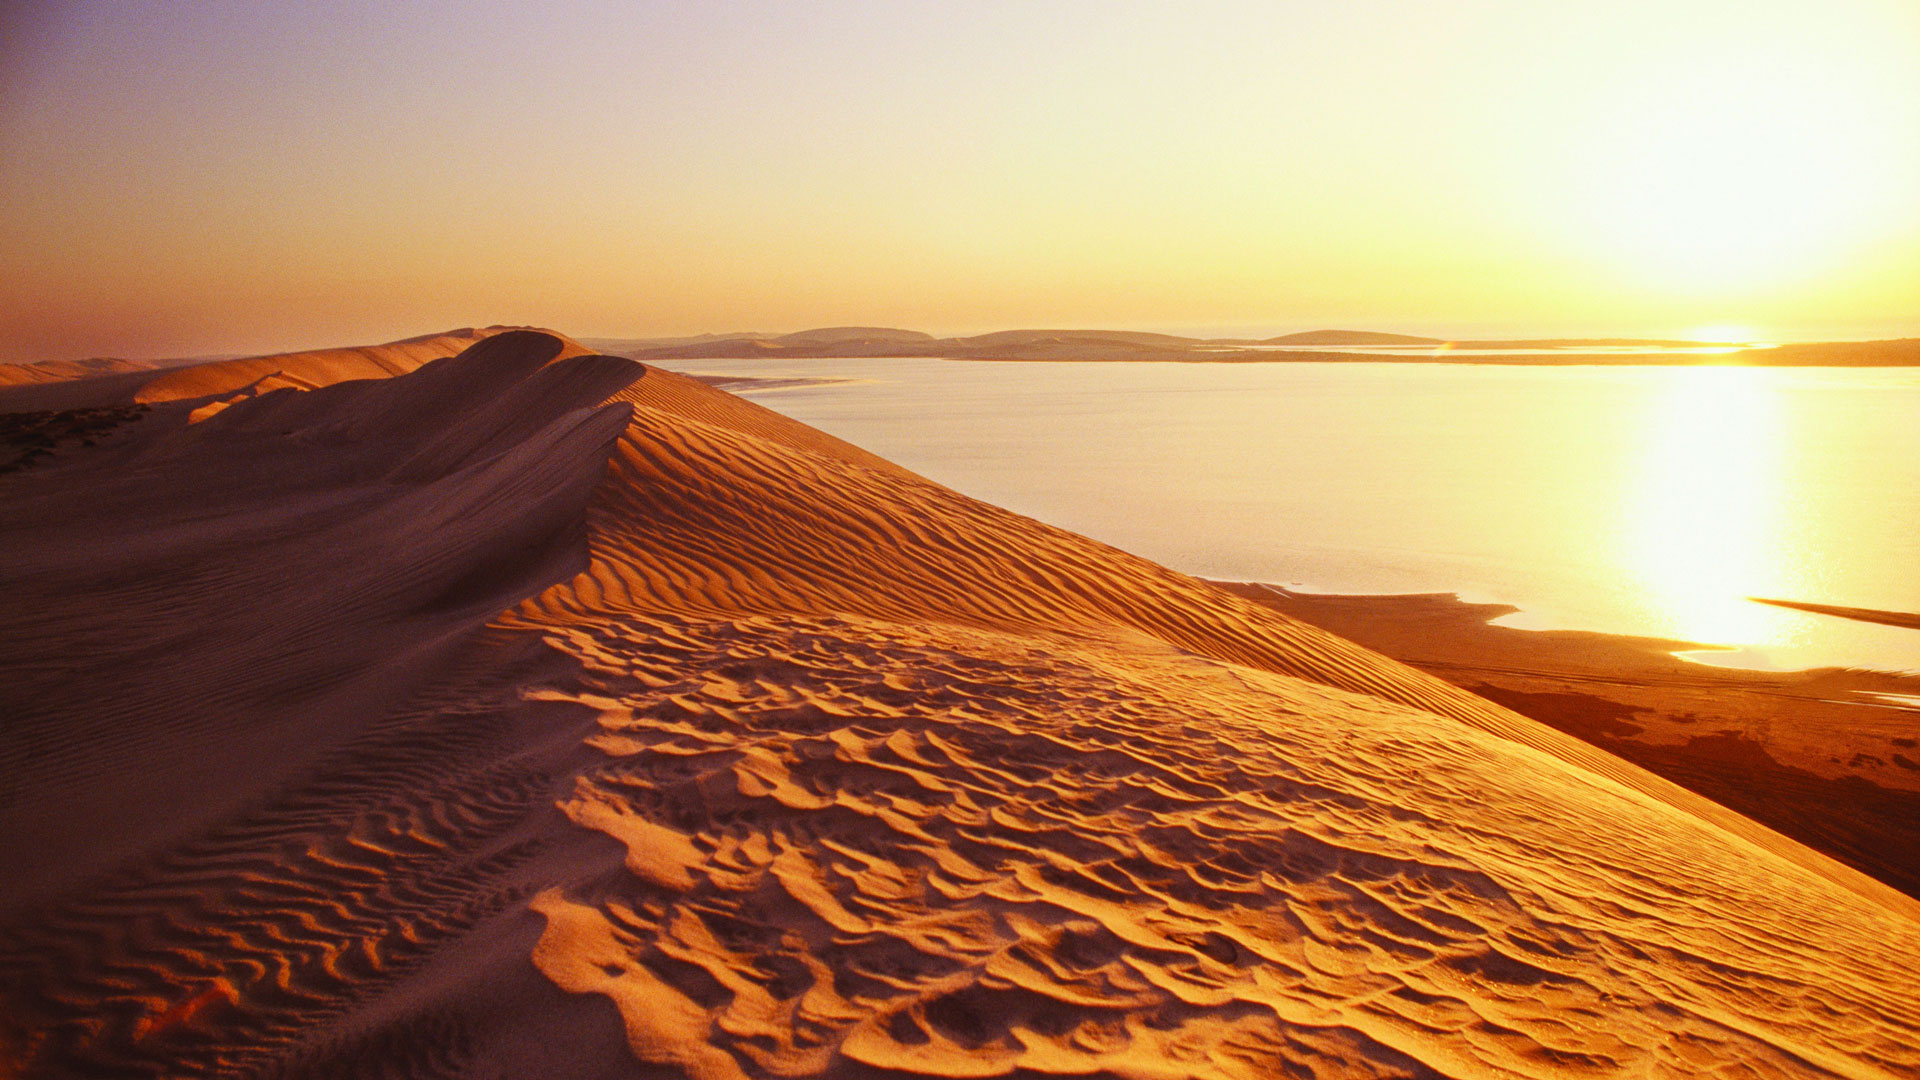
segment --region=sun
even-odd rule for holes
[[[1851,99],[1843,77],[1756,62],[1705,63],[1695,60],[1638,71],[1597,108],[1584,133],[1569,133],[1583,147],[1569,207],[1585,245],[1609,256],[1628,272],[1669,288],[1706,293],[1768,283],[1818,272],[1867,235],[1879,195],[1872,140],[1862,137],[1875,104]]]

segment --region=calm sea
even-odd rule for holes
[[[1329,592],[1454,592],[1523,609],[1503,623],[1641,634],[1726,647],[1693,658],[1750,667],[1860,666],[1920,670],[1920,631],[1863,624],[1753,604],[1750,595],[1920,612],[1920,369],[1646,368],[1302,363],[1240,364],[959,362],[921,359],[674,361],[675,369],[704,374],[838,377],[858,382],[748,393],[760,403],[858,444],[958,490],[1199,575],[1283,583]]]

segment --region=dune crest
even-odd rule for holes
[[[2,577],[9,724],[1,770],[9,827],[0,831],[1,905],[41,896],[118,854],[248,798],[250,781],[283,771],[284,760],[264,766],[245,750],[305,757],[342,735],[338,709],[382,711],[444,663],[463,629],[470,634],[501,608],[586,564],[584,506],[628,407],[603,401],[640,375],[638,364],[607,357],[557,359],[563,345],[548,335],[501,336],[397,380],[344,382],[309,393],[267,394],[193,424],[193,400],[148,410],[86,453],[65,453],[10,477],[0,515],[9,555]],[[159,800],[169,814],[142,813],[145,800]]]
[[[492,336],[528,328],[493,326],[484,328],[465,328],[374,345],[316,350],[186,364],[105,360],[0,366],[0,412],[114,407],[220,395],[251,386],[258,393],[284,388],[310,389],[350,380],[380,379],[408,373],[431,361],[455,355]],[[562,337],[562,356],[581,355],[592,351]]]
[[[23,857],[57,846],[0,906],[0,1069],[31,1075],[532,1075],[851,1076],[1902,1076],[1920,1071],[1920,997],[1905,969],[1920,943],[1912,902],[1748,821],[1495,705],[1203,582],[955,494],[863,451],[694,381],[519,332],[385,380],[335,382],[359,360],[243,362],[177,384],[117,434],[0,478],[5,531],[37,559],[0,583],[39,598],[7,624],[1,669],[37,718],[0,742],[23,786],[0,801],[0,823]],[[126,539],[68,552],[61,540],[118,520]]]

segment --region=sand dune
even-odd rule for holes
[[[600,403],[641,371],[630,361],[580,358],[546,366],[560,346],[540,337],[530,349],[511,340],[426,366],[404,381],[346,382],[307,394],[266,395],[193,424],[195,400],[144,411],[85,452],[69,452],[10,476],[0,518],[7,541],[4,629],[10,719],[4,764],[8,826],[0,836],[0,859],[17,871],[0,883],[0,902],[45,894],[143,844],[234,806],[292,762],[259,760],[299,741],[305,754],[340,733],[340,710],[382,710],[453,644],[448,637],[585,565],[583,508],[627,408]],[[140,811],[160,799],[168,814]],[[129,727],[152,733],[129,742]]]
[[[1682,661],[1673,651],[1709,648],[1698,644],[1570,630],[1538,631],[1495,625],[1489,621],[1516,610],[1506,605],[1467,603],[1450,594],[1337,596],[1243,583],[1221,585],[1446,679],[1634,762],[1849,864],[1914,897],[1920,895],[1920,715],[1892,704],[1920,700],[1920,675],[1840,669],[1770,673]]]
[[[955,494],[860,450],[698,382],[515,332],[421,366],[447,344],[211,365],[135,391],[145,408],[86,445],[66,445],[0,478],[1,590],[25,600],[0,614],[0,676],[22,721],[0,740],[0,836],[14,874],[0,900],[0,1070],[28,1075],[1081,1076],[1913,1075],[1920,1066],[1920,997],[1905,967],[1920,945],[1920,918],[1907,898],[1664,781],[1482,699],[1211,585]]]
[[[259,393],[282,388],[310,389],[348,380],[378,379],[409,372],[430,361],[454,355],[483,339],[515,328],[498,326],[479,329],[462,329],[376,345],[308,351],[192,364],[141,364],[125,361],[108,361],[113,377],[101,378],[82,361],[79,366],[51,364],[5,366],[35,374],[12,377],[0,366],[0,412],[112,407],[222,394],[252,386]],[[589,351],[569,340],[565,347],[568,355]]]
[[[0,386],[26,385],[70,381],[114,374],[136,373],[151,370],[152,365],[136,361],[113,358],[95,358],[75,361],[49,361],[21,364],[0,364]]]

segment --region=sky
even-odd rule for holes
[[[465,325],[536,324],[587,337],[637,337],[854,324],[957,333],[1021,327],[1105,327],[1232,335],[1343,326],[1455,336],[1688,335],[1712,327],[1772,340],[1920,335],[1920,4],[1909,0],[1614,0],[1602,4],[1500,0],[873,2],[263,3],[23,0],[0,9],[0,361],[241,353],[391,339]]]

